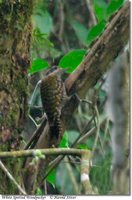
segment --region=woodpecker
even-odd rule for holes
[[[54,66],[47,72],[45,77],[43,78],[40,86],[40,90],[42,103],[45,113],[46,113],[49,124],[51,134],[51,138],[54,137],[57,139],[62,135],[63,127],[62,128],[61,113],[62,107],[63,107],[66,95],[66,92],[63,80],[62,81],[62,76],[64,72],[63,70]]]

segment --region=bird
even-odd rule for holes
[[[42,79],[40,87],[40,91],[43,108],[46,114],[50,129],[51,134],[51,138],[59,139],[63,133],[63,127],[61,117],[61,113],[66,97],[66,91],[65,87],[64,82],[62,79],[62,75],[64,74],[64,70],[61,69],[56,66],[53,66],[52,68],[47,71],[44,78]]]

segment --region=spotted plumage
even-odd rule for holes
[[[43,79],[40,87],[41,95],[42,102],[44,110],[47,116],[52,136],[58,138],[62,133],[61,113],[61,110],[64,102],[65,91],[64,84],[61,78],[61,73],[60,69],[58,69],[50,73],[47,73],[47,76],[44,78]]]

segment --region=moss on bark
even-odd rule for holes
[[[27,99],[28,89],[27,85],[28,81],[27,76],[27,69],[30,64],[30,53],[29,55],[31,36],[31,15],[33,7],[34,1],[25,0],[19,1],[12,1],[5,0],[0,2],[0,151],[19,149],[21,141],[20,135],[21,129],[22,131],[24,121],[26,117],[27,109]],[[0,175],[0,182],[4,184],[0,184],[0,194],[15,194],[17,193],[16,189],[6,176],[6,175],[1,172]],[[20,162],[15,162],[12,160],[6,160],[4,163],[14,177],[19,181],[20,177],[19,178],[21,168],[20,167]]]

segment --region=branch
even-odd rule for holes
[[[126,51],[120,58],[121,59],[117,62],[109,73],[108,80],[109,84],[108,95],[106,110],[108,114],[109,117],[113,123],[113,126],[111,134],[112,141],[111,144],[113,156],[112,159],[113,190],[113,194],[129,194],[130,192],[130,183],[130,178],[128,174],[130,173],[129,162],[129,147],[130,149],[129,143],[130,139],[129,132],[129,107],[130,109],[129,100],[129,60],[127,56],[128,56]]]
[[[43,180],[47,177],[52,170],[59,164],[64,157],[65,156],[61,155],[57,157],[52,161],[51,162],[48,167],[48,169],[45,174],[43,178]],[[97,127],[93,127],[93,128],[89,130],[86,134],[81,137],[81,136],[78,137],[76,141],[72,144],[71,148],[73,148],[74,146],[74,149],[76,145],[79,144],[85,140],[89,137],[96,131]],[[103,119],[100,125],[105,124],[103,123],[107,120],[105,119]]]
[[[93,156],[96,148],[99,137],[100,129],[100,122],[99,113],[96,105],[95,107],[97,119],[97,129],[95,139],[92,150],[92,156]]]
[[[64,155],[76,155],[81,156],[83,153],[88,152],[89,152],[90,155],[90,151],[86,150],[76,149],[58,148],[50,148],[52,149],[48,148],[50,149],[41,149],[23,150],[15,151],[7,152],[9,151],[5,152],[0,152],[0,159],[5,158],[11,158],[28,157],[33,157],[37,156],[41,158],[42,155],[61,155],[59,154]]]
[[[12,175],[10,173],[5,166],[1,161],[0,159],[0,168],[4,171],[7,176],[14,184],[20,192],[22,194],[26,195],[26,193],[16,181]]]
[[[89,155],[88,152],[84,152],[86,153],[82,154],[81,163],[81,182],[83,187],[83,191],[85,195],[88,194],[94,194],[93,191],[90,181],[89,177],[90,165]]]
[[[66,79],[65,84],[67,91],[68,95],[71,95],[77,93],[82,97],[84,97],[85,93],[92,87],[96,84],[96,83],[102,76],[111,66],[109,65],[111,61],[113,61],[117,56],[123,49],[129,38],[129,29],[130,7],[130,3],[127,1],[124,6],[120,9],[110,21],[102,35],[92,44],[88,53],[84,59],[75,71]],[[79,103],[78,99],[74,96],[72,96],[72,97],[67,103],[64,108],[62,112],[62,115],[63,119],[62,119],[64,126],[64,130],[68,125],[72,115]],[[51,147],[49,129],[48,123],[46,123],[46,126],[42,128],[44,128],[43,132],[40,137],[35,147],[36,148],[46,148]],[[57,145],[61,141],[56,141]]]
[[[93,26],[95,26],[97,23],[96,17],[94,13],[93,5],[92,2],[93,4],[92,0],[86,0],[86,3],[89,11],[90,19],[90,27]]]
[[[65,18],[64,11],[64,5],[63,1],[60,0],[59,3],[60,8],[59,11],[60,11],[59,14],[59,20],[60,20],[59,24],[60,24],[58,36],[60,37],[58,37],[62,43],[62,39],[64,38],[62,38],[64,30],[64,22]]]
[[[109,68],[111,67],[110,62],[114,60],[117,55],[122,51],[129,38],[129,27],[130,7],[130,3],[127,1],[125,4],[117,13],[112,19],[109,23],[105,31],[93,45],[84,59],[75,71],[66,79],[65,84],[69,95],[77,93],[82,96],[92,87],[96,84],[96,83],[108,69]],[[67,103],[64,108],[62,112],[63,119],[63,123],[65,127],[68,126],[70,120],[73,113],[77,107],[79,103],[78,99],[73,96],[72,97]],[[47,148],[49,144],[51,143],[47,144],[50,140],[49,135],[49,130],[48,123],[47,123],[43,132],[36,146],[36,148]],[[59,143],[58,140],[57,143]]]
[[[70,176],[71,183],[72,183],[75,194],[78,195],[80,194],[79,188],[79,184],[78,184],[75,176],[73,172],[73,170],[69,162],[68,163],[68,159],[69,158],[65,157],[65,162],[66,160],[65,166],[68,173],[69,178]]]
[[[89,169],[89,164],[87,164],[91,157],[91,155],[90,151],[86,150],[73,149],[61,148],[63,149],[59,148],[60,149],[56,148],[58,149],[46,149],[28,150],[15,151],[9,152],[0,152],[0,158],[11,158],[28,157],[32,157],[37,156],[41,158],[42,158],[42,155],[60,155],[58,154],[65,155],[77,155],[82,156],[81,169],[81,181],[84,188],[86,194],[91,194],[91,185],[89,180],[90,179],[86,180],[86,177],[88,177]],[[21,192],[22,194],[26,194],[23,190],[17,183],[15,180],[9,173],[4,166],[0,160],[0,166],[17,187]],[[75,180],[73,176],[71,176],[72,180],[74,183],[75,189],[76,187],[76,191],[78,194],[77,186]],[[70,171],[69,167],[68,168]]]
[[[96,84],[96,83],[101,77],[110,67],[110,62],[114,60],[123,49],[127,42],[128,42],[129,37],[130,25],[129,27],[130,17],[130,3],[128,0],[125,4],[117,13],[112,19],[107,26],[107,27],[103,33],[95,42],[84,59],[75,71],[67,78],[66,82],[66,86],[69,93],[71,94],[74,92],[81,93],[85,94],[88,89]]]
[[[35,143],[39,138],[42,133],[44,128],[46,124],[47,119],[44,117],[42,121],[41,125],[38,126],[38,127],[34,132],[32,136],[29,140],[27,144],[25,145],[24,150],[28,149],[30,146],[30,149],[34,147],[36,143]]]

